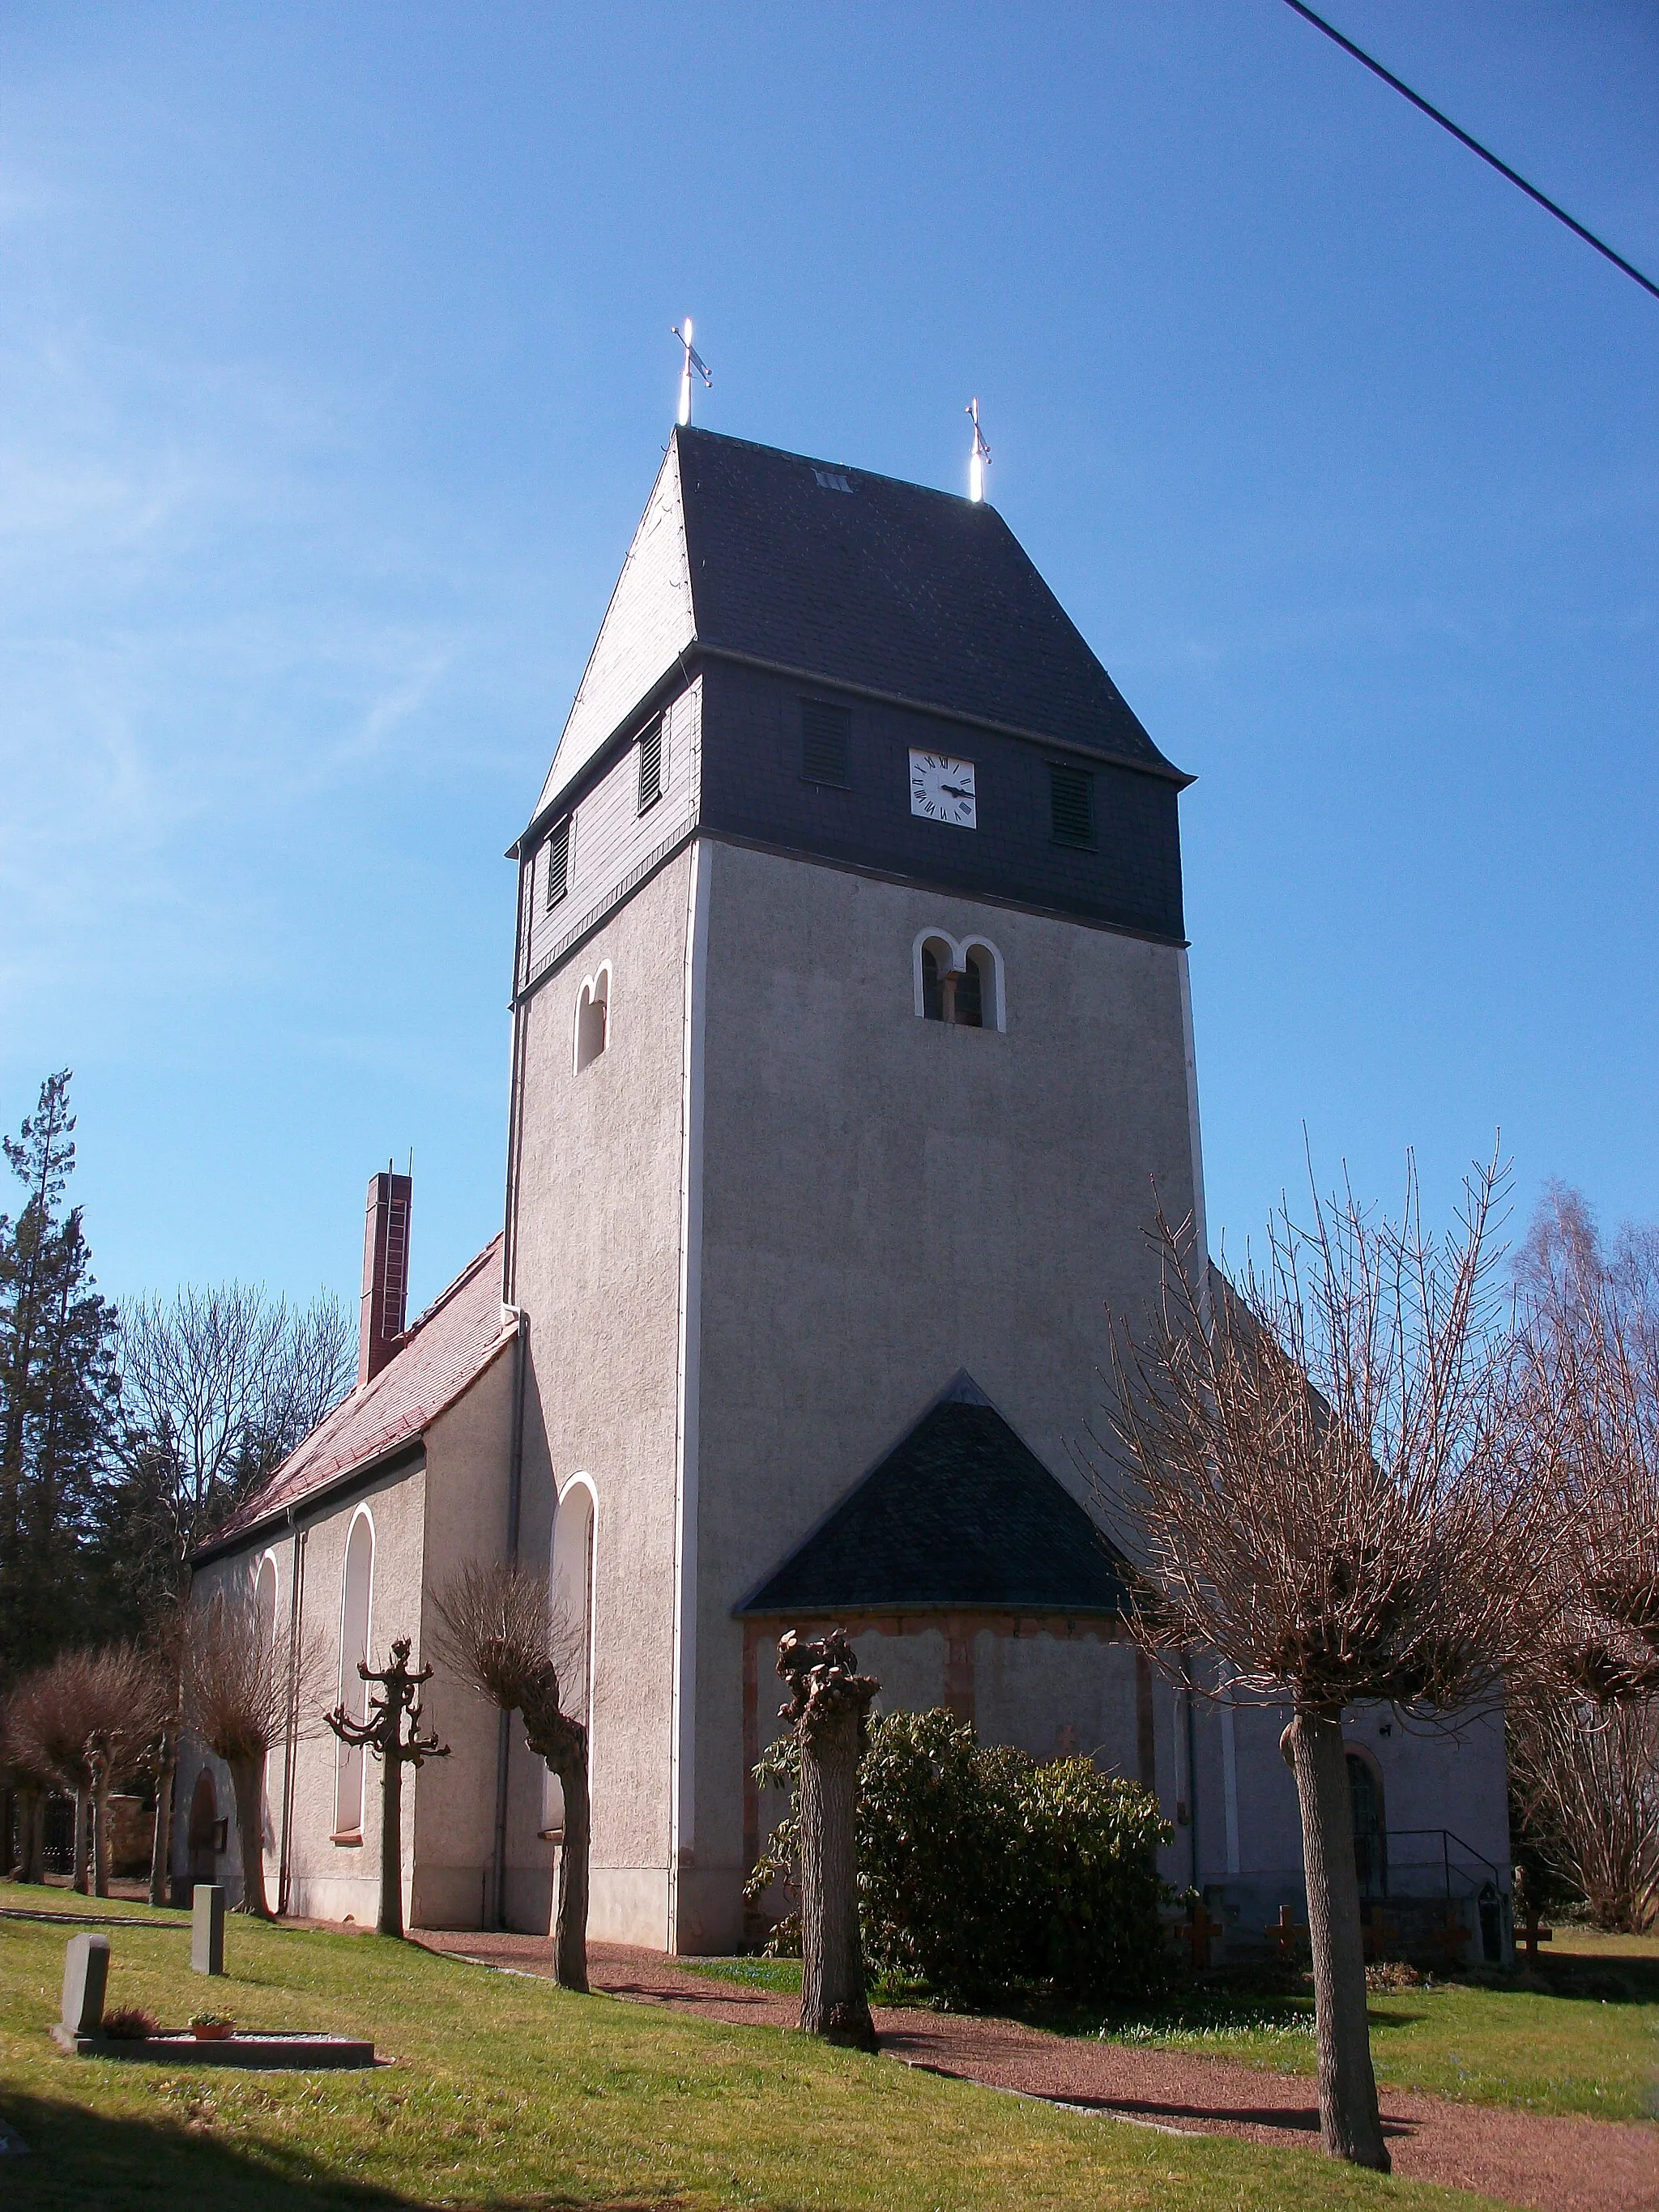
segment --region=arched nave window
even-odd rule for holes
[[[558,1498],[550,1549],[549,1592],[553,1643],[559,1669],[562,1711],[591,1727],[592,1680],[595,1500],[592,1486],[586,1474],[573,1475]],[[557,1778],[550,1772],[544,1780],[543,1831],[562,1835],[563,1821],[563,1795]]]
[[[374,1543],[374,1524],[367,1508],[361,1508],[352,1522],[347,1543],[343,1580],[339,1654],[338,1701],[349,1717],[360,1721],[367,1719],[368,1686],[358,1673],[358,1662],[368,1659]],[[362,1747],[341,1742],[337,1747],[335,1841],[359,1840],[362,1826],[365,1753]]]

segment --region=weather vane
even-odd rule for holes
[[[984,468],[992,459],[991,451],[980,427],[977,399],[975,396],[965,409],[973,422],[973,447],[970,459],[969,497],[975,504],[982,501],[984,495]]]
[[[689,313],[684,319],[684,332],[678,327],[672,327],[672,334],[684,346],[684,361],[680,382],[678,421],[681,426],[690,425],[691,416],[692,375],[694,369],[701,376],[705,387],[712,387],[712,374],[693,345],[693,322]]]

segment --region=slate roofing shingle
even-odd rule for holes
[[[368,1384],[356,1389],[316,1426],[289,1456],[214,1534],[204,1550],[215,1550],[313,1497],[356,1469],[418,1439],[425,1429],[471,1386],[516,1334],[517,1317],[503,1308],[501,1297],[501,1237],[498,1235],[410,1326],[400,1351]]]
[[[1127,1611],[1126,1565],[1087,1514],[964,1375],[735,1611],[738,1617],[951,1609],[1115,1616]]]
[[[999,513],[988,505],[837,463],[825,463],[694,428],[676,430],[696,638],[700,644],[1054,739],[1072,741],[1168,774],[1172,770]]]

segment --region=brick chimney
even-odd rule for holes
[[[400,1348],[406,1320],[411,1177],[383,1171],[372,1177],[368,1188],[361,1312],[358,1387],[368,1382],[386,1365]]]

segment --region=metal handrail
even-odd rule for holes
[[[1494,1889],[1501,1894],[1502,1885],[1498,1867],[1484,1855],[1453,1832],[1441,1828],[1393,1829],[1385,1832],[1385,1842],[1413,1837],[1438,1837],[1441,1842],[1443,1873],[1447,1895],[1450,1895],[1449,1845],[1455,1844],[1463,1854],[1486,1869]]]

